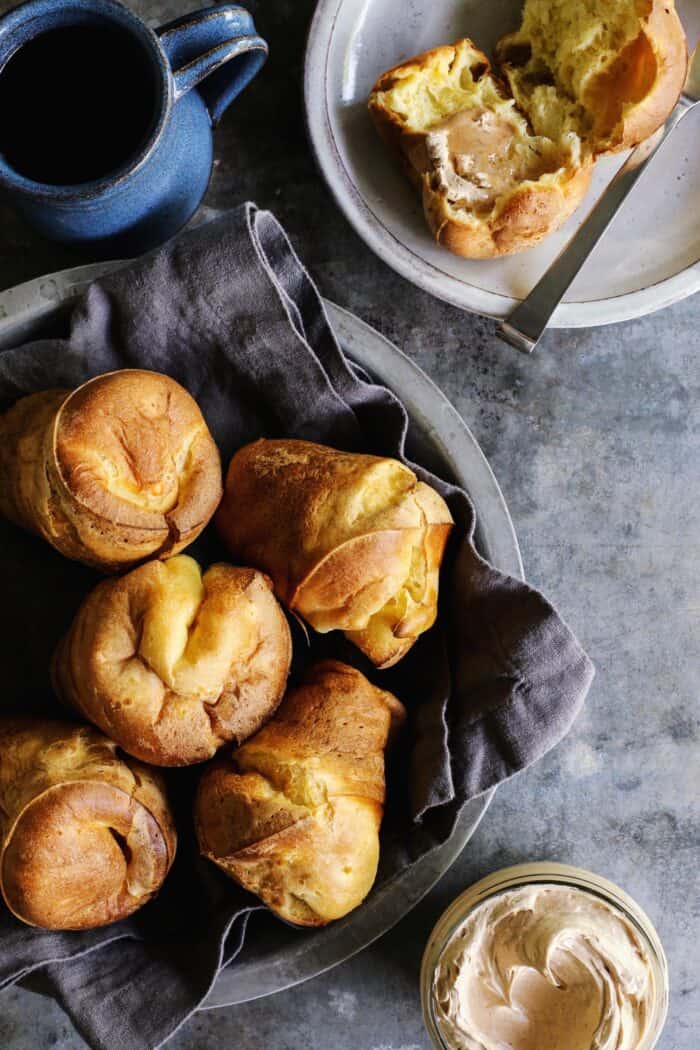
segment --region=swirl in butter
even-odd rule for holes
[[[648,952],[633,926],[619,910],[588,892],[567,886],[537,885],[507,891],[479,905],[456,930],[440,955],[433,980],[434,1014],[446,1043],[455,1050],[642,1050],[653,1020],[656,991],[655,975]]]

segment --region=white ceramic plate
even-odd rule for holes
[[[320,168],[341,209],[366,243],[387,263],[413,283],[440,298],[471,311],[501,319],[527,294],[577,227],[624,158],[615,156],[599,163],[588,198],[575,217],[539,247],[503,260],[472,261],[459,259],[431,241],[416,194],[395,167],[371,125],[365,102],[378,74],[414,54],[467,35],[488,52],[500,36],[519,24],[520,0],[319,0],[308,41],[305,75],[305,97],[310,137]],[[655,161],[572,286],[551,322],[557,327],[582,327],[626,320],[657,310],[700,290],[700,111],[688,116]],[[692,49],[700,34],[700,0],[676,0]]]

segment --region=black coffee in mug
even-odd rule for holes
[[[19,174],[34,181],[56,185],[80,184],[102,178],[131,160],[145,144],[153,128],[157,103],[157,86],[151,62],[143,44],[125,29],[97,23],[65,26],[46,30],[17,49],[0,69],[0,151],[6,163]]]
[[[163,243],[187,223],[204,197],[213,166],[213,126],[261,68],[268,52],[266,42],[258,35],[251,15],[242,7],[227,2],[207,7],[152,30],[120,0],[24,0],[17,6],[0,14],[0,197],[40,233],[56,241],[89,246],[93,257],[131,257]]]

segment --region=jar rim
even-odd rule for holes
[[[439,917],[429,937],[423,954],[420,973],[420,990],[424,1024],[436,1050],[452,1050],[444,1038],[434,1012],[433,977],[443,951],[457,929],[467,917],[485,902],[511,890],[527,886],[568,886],[604,900],[632,924],[648,951],[655,977],[655,1012],[648,1038],[637,1050],[652,1050],[657,1045],[667,1017],[669,996],[669,980],[668,965],[663,945],[650,918],[637,902],[615,883],[586,869],[555,862],[531,862],[499,869],[468,887],[452,901]]]

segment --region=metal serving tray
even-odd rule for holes
[[[426,856],[398,878],[372,892],[364,904],[346,918],[320,931],[298,931],[260,912],[252,916],[245,947],[233,964],[222,971],[203,1007],[208,1009],[235,1004],[274,993],[311,978],[345,960],[384,934],[416,905],[462,852],[490,803],[492,792],[467,804],[449,841]],[[511,518],[495,478],[475,438],[452,405],[426,375],[394,345],[354,315],[327,301],[328,317],[345,352],[377,380],[394,391],[406,406],[411,422],[410,436],[424,463],[451,477],[469,493],[477,512],[476,542],[481,554],[500,570],[521,578],[524,572]],[[40,278],[0,293],[0,351],[30,339],[93,280],[124,265],[121,261],[79,267]]]

